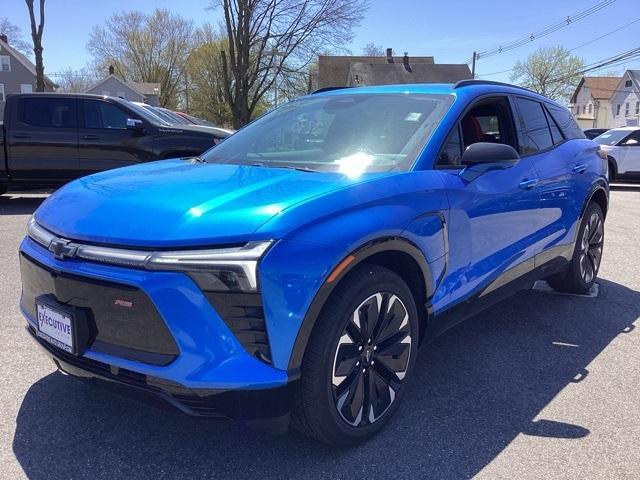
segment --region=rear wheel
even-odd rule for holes
[[[551,287],[558,291],[581,294],[587,293],[592,286],[598,273],[603,251],[604,241],[604,216],[602,210],[598,204],[592,202],[587,206],[578,235],[572,260],[567,270],[549,278],[548,282]]]
[[[294,412],[294,423],[304,433],[331,445],[351,445],[367,439],[385,425],[397,407],[415,362],[418,333],[418,319],[416,307],[411,292],[401,277],[391,270],[375,265],[362,265],[349,274],[329,299],[316,323],[303,361],[300,387]]]

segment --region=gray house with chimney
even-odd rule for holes
[[[472,78],[471,72],[467,64],[436,64],[433,56],[409,57],[406,52],[402,58],[392,55],[392,49],[388,48],[386,56],[319,56],[317,70],[311,74],[309,90],[313,91],[321,88],[336,87],[420,83],[454,83],[460,80]]]
[[[35,65],[23,54],[11,46],[6,35],[0,33],[0,122],[3,117],[6,96],[10,94],[25,93],[30,93],[36,90],[36,72]],[[44,80],[45,86],[45,91],[52,92],[57,86],[52,80],[45,76]]]
[[[156,83],[124,81],[115,75],[113,67],[110,67],[108,76],[99,81],[90,87],[85,93],[117,97],[136,102],[143,102],[153,106],[159,106],[159,98],[161,91],[160,84]]]

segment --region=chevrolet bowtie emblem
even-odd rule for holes
[[[56,239],[51,242],[49,246],[49,250],[54,254],[55,258],[62,260],[62,259],[74,257],[77,249],[77,246],[70,244],[70,241],[63,239]]]

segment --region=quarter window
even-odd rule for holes
[[[33,127],[44,128],[75,128],[77,125],[75,111],[75,100],[67,98],[22,98],[18,110],[18,120],[22,123]]]
[[[585,138],[584,133],[577,123],[575,119],[571,114],[569,110],[554,104],[546,103],[546,107],[563,134],[565,138],[572,139],[581,138]]]
[[[441,152],[438,158],[437,166],[446,168],[451,167],[456,168],[461,166],[462,148],[462,142],[458,125],[456,126],[449,135]]]
[[[11,70],[11,57],[7,56],[0,56],[0,71],[10,72]]]
[[[114,105],[103,101],[93,100],[83,100],[84,128],[103,129],[126,129],[126,122],[129,115],[125,111]]]
[[[518,120],[520,144],[520,154],[524,155],[529,154],[533,154],[551,148],[554,144],[549,126],[542,106],[539,102],[519,97],[514,99],[518,116]]]

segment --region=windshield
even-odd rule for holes
[[[601,145],[615,146],[623,139],[630,135],[631,131],[627,130],[610,130],[592,139],[596,142]]]
[[[295,168],[318,171],[334,171],[356,176],[366,172],[381,172],[395,170],[409,170],[426,141],[452,102],[452,97],[448,95],[418,94],[341,94],[339,95],[306,97],[283,106],[267,114],[205,153],[202,158],[208,162],[258,165]]]
[[[150,111],[145,107],[133,102],[127,102],[129,107],[132,108],[135,112],[148,121],[154,124],[161,125],[170,125],[170,123],[166,121],[154,113],[155,112]]]
[[[173,121],[171,122],[175,124],[186,125],[190,125],[191,123],[190,122],[179,115],[175,113],[170,110],[161,108],[154,109],[160,113],[158,114],[162,114],[166,115],[162,118],[167,118],[167,117]]]

